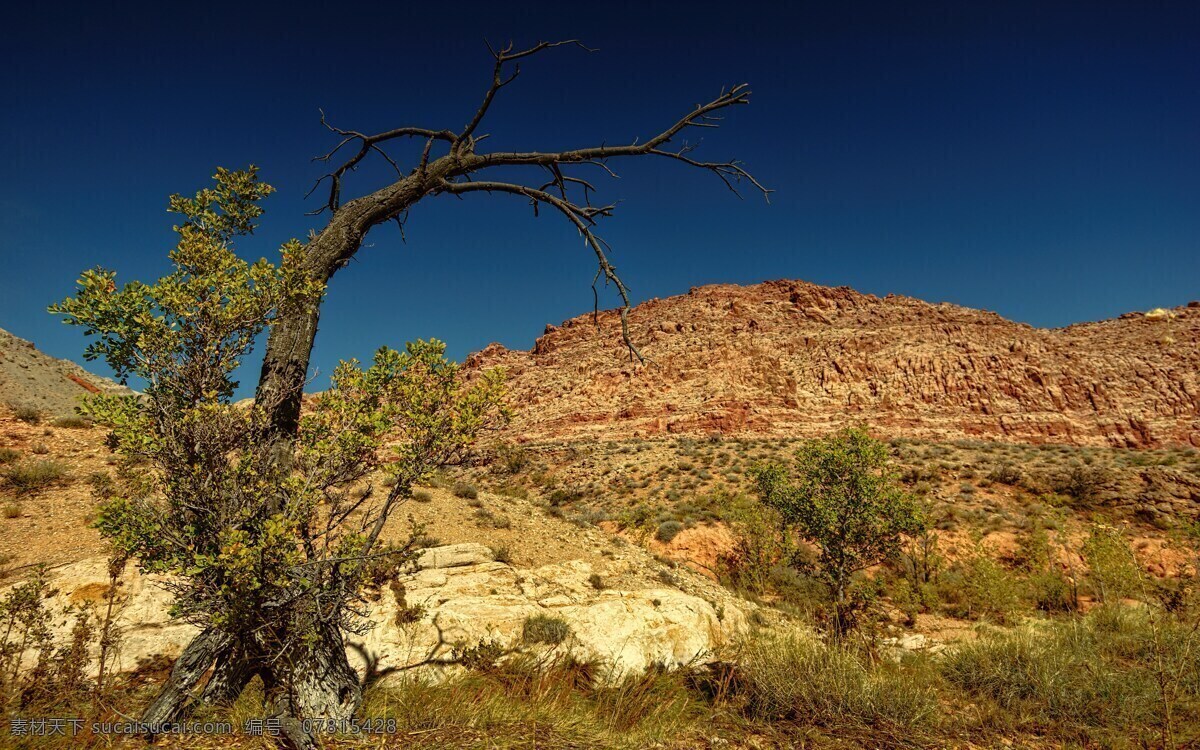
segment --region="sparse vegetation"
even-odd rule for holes
[[[684,528],[684,524],[677,520],[672,519],[663,522],[659,524],[655,532],[655,537],[659,542],[670,543]]]
[[[30,495],[42,492],[54,485],[62,483],[68,477],[68,469],[64,463],[54,460],[26,460],[7,466],[0,475],[0,482],[19,496]]]
[[[452,492],[456,497],[472,500],[478,500],[478,491],[475,486],[464,482],[458,482],[453,485]]]
[[[93,425],[92,420],[81,416],[65,416],[54,420],[53,424],[55,427],[69,429],[90,429]]]
[[[22,422],[33,425],[39,424],[42,420],[43,415],[41,410],[34,406],[23,404],[11,404],[10,407],[15,418]]]
[[[523,639],[526,643],[554,645],[560,644],[570,636],[571,632],[569,624],[561,618],[544,615],[535,615],[525,620],[523,627]]]

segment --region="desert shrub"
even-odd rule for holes
[[[452,492],[456,497],[473,500],[478,499],[478,491],[476,487],[468,483],[462,482],[456,482],[452,488]]]
[[[987,479],[992,482],[1012,486],[1019,486],[1022,480],[1023,476],[1020,470],[1008,463],[1003,463],[995,466],[987,475]]]
[[[1002,623],[1007,622],[1022,604],[1022,584],[1018,577],[1003,567],[981,544],[977,544],[972,554],[960,561],[938,579],[936,590],[944,611],[951,616],[968,619],[986,618]]]
[[[754,478],[761,501],[778,512],[785,530],[798,532],[818,549],[815,570],[826,580],[833,596],[834,616],[832,622],[835,633],[842,634],[852,627],[860,604],[848,596],[855,575],[868,568],[881,563],[900,552],[903,536],[924,532],[925,522],[921,508],[913,497],[903,490],[890,470],[887,445],[870,437],[864,429],[845,429],[826,438],[805,442],[795,455],[796,469],[793,477],[782,465],[770,464],[755,468]]]
[[[523,626],[523,639],[526,643],[556,645],[567,639],[571,633],[570,625],[562,618],[543,615],[536,615],[525,619]]]
[[[1083,557],[1088,566],[1087,579],[1097,597],[1103,602],[1118,601],[1137,592],[1142,579],[1140,568],[1124,534],[1120,529],[1104,524],[1093,524],[1083,546]]]
[[[769,571],[782,562],[788,562],[796,549],[791,538],[784,533],[782,523],[777,511],[741,494],[726,499],[722,513],[736,537],[734,549],[718,558],[718,570],[722,580],[728,587],[756,594],[765,593],[770,586]]]
[[[663,521],[658,527],[655,533],[655,538],[661,542],[668,543],[674,539],[684,528],[684,524],[677,520],[671,520]]]
[[[40,423],[42,419],[42,411],[35,406],[23,404],[9,404],[16,419],[23,422],[36,425]]]
[[[112,496],[117,490],[117,484],[109,473],[105,471],[95,471],[88,476],[87,481],[92,490],[93,497],[101,500],[105,500]]]
[[[8,466],[0,477],[5,485],[12,489],[18,495],[35,494],[63,481],[67,476],[67,468],[65,464],[52,460],[38,460],[36,461],[24,461]]]
[[[499,545],[492,548],[493,558],[495,561],[507,564],[511,563],[513,559],[511,548],[507,545]]]
[[[491,519],[492,527],[498,529],[508,529],[512,527],[512,521],[509,516],[502,514],[494,514]]]
[[[35,444],[31,447],[31,452],[37,455],[45,455],[49,454],[50,450],[48,446],[44,443],[39,442]]]
[[[494,470],[501,474],[512,475],[518,474],[524,471],[531,465],[532,461],[528,451],[519,445],[505,442],[498,445],[495,450],[493,464]]]
[[[0,448],[0,465],[12,464],[20,458],[20,452],[14,449],[5,447],[6,448]]]
[[[599,574],[593,573],[588,578],[589,585],[596,590],[604,590],[606,587],[603,580]]]
[[[1076,611],[1079,606],[1077,588],[1073,581],[1060,571],[1052,568],[1032,573],[1027,577],[1027,587],[1031,604],[1039,610],[1050,613],[1063,613]]]
[[[12,519],[19,518],[22,513],[22,506],[18,503],[6,503],[3,508],[3,516],[8,519]]]
[[[572,503],[582,499],[587,495],[583,489],[576,487],[559,487],[552,490],[547,499],[550,506],[556,507]]]
[[[505,654],[505,650],[499,642],[492,640],[482,640],[472,646],[458,645],[452,649],[452,659],[468,670],[488,672],[496,668],[500,660]]]
[[[1093,505],[1112,482],[1112,474],[1107,468],[1077,463],[1064,472],[1052,477],[1050,484],[1053,491],[1070,498],[1078,505],[1087,506]]]
[[[412,494],[412,499],[417,502],[422,503],[428,503],[433,501],[433,494],[427,490],[415,490]]]
[[[52,710],[56,707],[79,706],[84,700],[93,701],[101,696],[104,672],[119,645],[119,636],[106,619],[97,620],[90,609],[68,606],[60,609],[49,607],[47,598],[50,592],[42,571],[38,570],[31,579],[12,587],[0,599],[0,706],[15,707],[22,711]],[[88,669],[95,653],[102,670],[99,677],[91,680]],[[31,666],[22,667],[22,660],[31,651],[35,657]],[[56,626],[70,624],[65,633],[56,633]]]
[[[65,416],[54,420],[53,424],[55,427],[69,429],[90,429],[93,425],[93,421],[81,416]]]
[[[748,714],[756,718],[772,721],[788,721],[832,727],[849,723],[867,725],[881,722],[900,727],[917,727],[932,723],[938,713],[933,680],[915,681],[897,668],[867,669],[847,647],[798,634],[789,634],[755,641],[741,654],[739,676]]]

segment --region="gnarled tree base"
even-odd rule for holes
[[[228,705],[237,699],[256,675],[261,678],[265,694],[264,719],[278,720],[280,729],[279,744],[290,750],[314,750],[321,745],[309,728],[315,721],[337,726],[351,721],[361,700],[361,686],[357,675],[349,664],[341,633],[333,626],[324,626],[315,642],[287,648],[272,658],[264,658],[263,644],[249,643],[214,629],[205,630],[192,641],[177,660],[166,683],[139,719],[152,737],[162,725],[181,721],[199,704]],[[198,689],[205,675],[210,676],[202,689]]]

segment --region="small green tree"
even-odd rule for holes
[[[863,428],[848,428],[828,437],[806,442],[795,454],[795,472],[778,463],[757,467],[752,472],[761,501],[779,512],[786,531],[797,533],[818,548],[817,568],[833,593],[835,632],[842,633],[852,625],[852,606],[847,595],[854,574],[878,564],[900,551],[902,536],[918,533],[926,526],[919,504],[900,487],[889,466],[886,444],[871,438]]]
[[[146,382],[143,396],[94,395],[84,411],[110,428],[109,444],[123,460],[121,484],[107,488],[96,525],[123,558],[135,558],[145,572],[169,574],[174,616],[199,626],[203,633],[190,648],[204,657],[180,659],[160,697],[146,710],[150,723],[175,720],[183,692],[217,660],[200,700],[219,703],[236,697],[254,674],[262,678],[271,713],[280,717],[290,745],[314,745],[299,719],[327,715],[347,717],[358,704],[357,679],[346,659],[341,633],[363,630],[362,593],[381,561],[403,559],[413,544],[387,545],[382,531],[396,508],[412,495],[412,486],[437,468],[461,460],[479,432],[502,422],[502,373],[494,370],[466,384],[438,341],[410,343],[404,351],[379,348],[370,367],[343,361],[333,373],[331,389],[313,398],[284,457],[268,437],[272,402],[234,403],[234,374],[260,334],[284,311],[319,304],[325,288],[298,269],[305,253],[295,240],[284,245],[280,264],[243,262],[233,251],[233,238],[249,233],[262,210],[256,203],[272,191],[250,171],[218,171],[214,185],[191,198],[171,197],[170,209],[183,215],[171,273],[151,285],[133,282],[118,288],[112,271],[85,271],[75,295],[50,309],[95,337],[85,356],[104,359],[122,379],[136,375]],[[391,476],[383,497],[358,485],[378,469]]]
[[[1125,535],[1120,529],[1106,524],[1096,523],[1091,526],[1088,537],[1083,544],[1082,555],[1088,567],[1088,578],[1096,595],[1103,604],[1111,603],[1134,594],[1139,590],[1142,579],[1142,572]]]

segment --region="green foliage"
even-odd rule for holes
[[[0,448],[0,465],[4,465],[12,463],[16,461],[20,458],[20,452],[14,449],[5,447],[6,448]]]
[[[684,525],[680,521],[671,519],[659,524],[655,533],[655,537],[659,542],[669,543],[684,529]]]
[[[1142,581],[1142,573],[1123,532],[1112,526],[1097,523],[1092,525],[1088,536],[1083,545],[1083,557],[1088,566],[1088,580],[1100,602],[1113,602],[1136,594]]]
[[[752,473],[761,501],[779,513],[782,524],[816,546],[818,551],[817,568],[834,593],[837,608],[835,625],[840,632],[847,624],[847,593],[854,574],[896,555],[901,549],[903,536],[916,534],[926,527],[920,505],[900,487],[888,466],[888,445],[869,436],[864,429],[847,429],[826,438],[805,442],[797,452],[794,475],[778,463],[756,467]]]
[[[570,625],[562,618],[543,615],[536,615],[525,619],[523,626],[523,639],[526,643],[556,645],[567,639],[571,633]]]
[[[1001,623],[1007,622],[1021,607],[1023,600],[1022,582],[1016,575],[1006,569],[996,560],[993,552],[977,541],[970,553],[939,578],[937,586],[938,596],[946,612],[952,616],[967,619],[978,619],[985,618]]]
[[[916,680],[897,669],[868,670],[845,645],[824,643],[810,636],[784,635],[753,642],[741,656],[740,678],[751,716],[774,721],[786,720],[827,727],[884,723],[900,727],[917,728],[933,723],[938,711],[935,682],[930,679]]]
[[[95,338],[85,356],[104,359],[123,380],[134,375],[145,382],[144,397],[98,395],[86,400],[83,413],[110,428],[109,443],[122,459],[115,488],[106,488],[96,526],[121,556],[137,558],[144,571],[173,575],[174,614],[200,626],[261,633],[267,653],[298,637],[302,642],[330,624],[354,630],[362,625],[354,611],[363,588],[411,552],[413,542],[394,549],[383,545],[379,533],[395,508],[412,495],[412,486],[443,465],[463,460],[478,433],[499,424],[506,415],[500,406],[502,373],[492,371],[466,385],[439,341],[409,343],[403,351],[379,348],[369,368],[351,360],[336,367],[330,388],[313,399],[292,442],[272,438],[269,397],[246,406],[230,403],[237,384],[233,376],[261,333],[284,311],[302,311],[320,303],[324,284],[307,273],[304,246],[293,240],[282,246],[278,266],[262,259],[250,265],[235,254],[232,241],[251,232],[261,210],[256,203],[271,192],[253,168],[238,173],[219,169],[213,186],[189,198],[172,196],[170,209],[183,215],[170,274],[149,285],[134,281],[118,289],[113,272],[100,269],[84,272],[75,295],[50,309]],[[382,499],[355,490],[360,481],[377,469],[389,473],[388,491]]]

